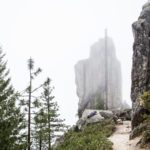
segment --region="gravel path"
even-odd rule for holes
[[[108,139],[113,143],[113,149],[116,150],[143,150],[145,149],[141,149],[136,146],[136,145],[140,139],[141,138],[136,138],[132,140],[129,140],[129,137],[131,129],[131,122],[129,121],[125,121],[124,120],[123,125],[118,125],[117,124],[115,133]]]

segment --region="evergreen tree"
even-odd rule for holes
[[[42,87],[42,85],[38,86],[39,87],[34,88],[33,83],[33,81],[38,75],[42,70],[40,68],[34,69],[34,63],[33,59],[30,58],[28,61],[29,78],[29,84],[27,88],[22,92],[21,91],[20,97],[24,97],[22,98],[24,99],[20,100],[20,105],[22,109],[23,113],[26,117],[26,121],[25,122],[27,127],[25,131],[26,133],[27,148],[28,150],[36,148],[35,147],[34,135],[33,130],[35,125],[33,121],[34,116],[36,113],[36,108],[38,108],[40,104],[38,101],[38,96],[33,95],[34,93],[35,92]]]
[[[20,112],[20,108],[16,107],[16,101],[18,97],[18,96],[17,92],[16,94],[13,88],[10,84],[10,80],[9,76],[8,78],[9,72],[6,67],[7,64],[8,63],[3,60],[5,56],[5,53],[4,55],[1,49],[0,52],[0,149],[3,150],[17,150],[25,149],[25,141],[23,141],[23,137],[22,136],[21,131],[24,127],[23,120],[23,116]]]
[[[45,134],[46,134],[45,130],[46,122],[47,118],[43,110],[44,109],[40,109],[39,111],[34,118],[35,124],[35,132],[34,136],[36,140],[36,149],[39,150],[37,149],[41,150],[45,148],[46,150],[47,146],[46,147],[47,143],[44,141],[46,141],[46,137]]]
[[[36,99],[32,101],[33,95],[31,95],[41,87],[43,86],[41,85],[38,87],[34,89],[33,88],[33,80],[42,70],[39,68],[38,67],[35,71],[34,68],[34,62],[32,58],[31,57],[28,61],[29,78],[29,85],[27,89],[26,90],[28,98],[28,99],[25,103],[25,100],[21,101],[23,102],[22,105],[26,105],[28,106],[24,109],[27,111],[28,115],[28,139],[27,137],[28,141],[27,139],[28,150],[32,149],[31,148],[31,143],[35,143],[32,141],[31,140],[31,123],[32,125],[31,121],[32,121],[31,115],[35,113],[34,112],[30,110],[33,108],[34,108],[38,107],[37,98]]]
[[[36,128],[36,138],[38,139],[39,147],[38,145],[39,150],[45,149],[42,147],[46,145],[48,150],[52,150],[52,140],[61,135],[59,134],[62,132],[63,132],[65,127],[66,127],[63,122],[65,121],[61,119],[59,119],[58,109],[59,111],[58,105],[54,100],[54,96],[52,96],[52,92],[54,88],[50,86],[51,80],[48,78],[44,84],[43,87],[43,92],[41,98],[41,103],[42,103],[41,107],[39,111],[35,117],[34,120],[35,120]]]

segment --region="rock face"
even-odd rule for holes
[[[106,46],[106,37],[105,39],[101,39],[97,42],[91,47],[90,57],[87,59],[79,61],[75,66],[76,84],[77,90],[77,94],[79,98],[78,109],[83,112],[85,108],[92,109],[103,109],[103,108],[105,104],[104,103],[106,100],[106,94],[107,92],[108,109],[115,109],[121,107],[122,95],[121,89],[122,91],[121,78],[121,68],[120,63],[117,58],[116,55],[115,48],[113,42],[111,38],[107,37],[107,49]],[[106,91],[106,87],[107,85],[107,89]]]
[[[143,111],[141,107],[140,108],[139,99],[138,101],[139,96],[145,92],[150,90],[150,1],[148,1],[143,7],[142,11],[138,20],[132,25],[134,37],[133,53],[133,57],[132,76],[132,82],[131,95],[133,111],[132,122],[132,129],[133,129],[139,125],[142,121],[141,114]]]

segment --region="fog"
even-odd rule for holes
[[[60,112],[62,117],[65,118],[68,124],[73,124],[76,120],[78,98],[76,92],[74,66],[79,60],[88,58],[91,45],[97,41],[102,37],[104,37],[104,29],[108,28],[108,35],[113,38],[116,49],[116,54],[121,63],[122,69],[122,94],[123,100],[125,100],[129,103],[131,103],[130,96],[131,76],[132,50],[133,38],[131,24],[136,21],[140,13],[142,6],[147,0],[128,0],[124,1],[116,0],[73,0],[9,0],[4,1],[0,0],[0,16],[1,20],[0,29],[0,44],[6,54],[6,58],[8,61],[8,66],[10,69],[10,73],[14,87],[20,91],[24,89],[28,83],[27,59],[31,56],[35,62],[35,66],[40,67],[44,70],[35,82],[35,86],[39,84],[48,76],[52,79],[52,83],[55,87],[54,94],[60,107]]]
[[[121,66],[120,62],[116,56],[116,52],[115,47],[113,40],[109,37],[108,38],[107,33],[104,38],[100,39],[95,43],[91,46],[90,55],[88,59],[80,60],[75,66],[75,76],[76,80],[77,94],[79,98],[79,105],[78,103],[79,115],[83,112],[85,108],[92,109],[108,109],[110,110],[115,109],[119,109],[121,108],[123,103],[122,100],[122,83]]]

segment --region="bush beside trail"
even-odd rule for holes
[[[111,119],[107,119],[103,121],[102,122],[90,124],[86,126],[80,131],[75,131],[71,129],[66,133],[65,133],[64,137],[64,141],[60,144],[57,146],[56,150],[112,150],[112,145],[113,145],[108,139],[108,137],[112,134],[115,129],[115,124],[113,120]]]

